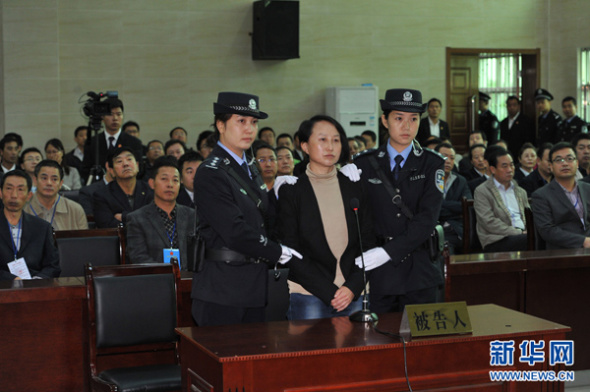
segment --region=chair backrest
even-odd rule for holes
[[[463,254],[467,254],[482,251],[482,247],[478,237],[476,229],[477,221],[474,206],[474,200],[463,197],[462,199],[463,225],[464,230],[463,235]]]
[[[114,265],[125,264],[125,238],[123,228],[110,228],[108,229],[70,230],[54,232],[54,236],[58,250],[61,270],[61,277],[84,276],[84,266],[87,262],[93,265]]]
[[[117,266],[99,266],[85,265],[85,271],[88,305],[91,371],[95,375],[104,370],[115,367],[127,367],[158,363],[164,358],[164,363],[176,361],[176,347],[177,337],[174,330],[177,324],[179,295],[178,286],[180,275],[177,264],[138,264]]]
[[[531,208],[525,206],[525,213],[527,236],[527,250],[546,250],[546,245],[544,241],[539,234],[534,223],[534,217]]]
[[[60,191],[59,193],[63,196],[77,203],[79,203],[79,190],[68,190],[66,191]]]

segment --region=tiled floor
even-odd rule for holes
[[[581,371],[575,371],[575,381],[571,382],[565,383],[565,391],[570,392],[590,392],[590,370],[585,370]]]

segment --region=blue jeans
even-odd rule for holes
[[[296,293],[292,293],[290,296],[290,305],[287,314],[287,318],[290,320],[299,320],[337,317],[344,316],[348,316],[362,309],[362,295],[355,301],[353,300],[346,309],[338,312],[332,307],[327,305],[318,298],[312,295],[305,295]]]

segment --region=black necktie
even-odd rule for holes
[[[114,136],[109,136],[109,146],[108,150],[110,150],[114,148],[114,142],[115,140]]]
[[[248,166],[246,162],[244,161],[241,166],[244,171],[245,171],[248,176],[250,176]]]
[[[401,163],[404,159],[402,155],[397,155],[394,159],[396,163],[396,164],[393,171],[395,180],[399,179],[398,178],[398,175],[400,171],[401,165]]]

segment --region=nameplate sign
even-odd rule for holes
[[[472,328],[465,300],[460,302],[435,303],[429,304],[407,305],[405,307],[400,328],[400,334],[404,334],[411,333],[411,337],[420,337],[455,334],[463,334],[472,333]]]

